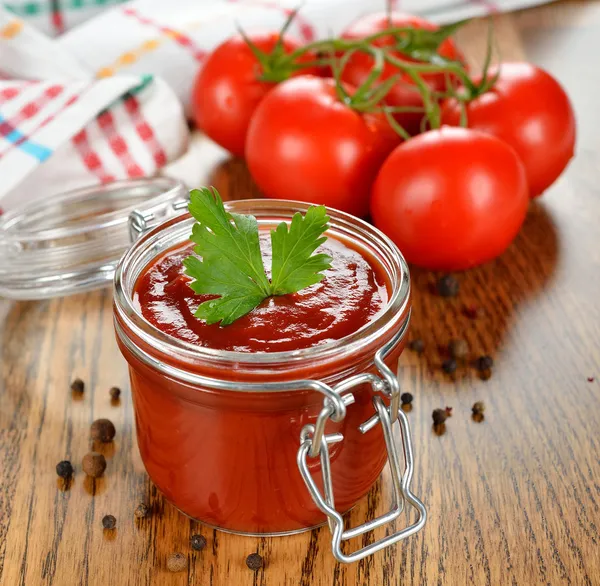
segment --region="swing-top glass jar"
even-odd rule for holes
[[[137,288],[148,267],[188,241],[194,219],[185,213],[156,226],[152,213],[133,215],[130,221],[132,233],[141,235],[119,263],[114,280],[114,315],[118,343],[129,365],[139,448],[150,478],[174,505],[193,518],[223,530],[252,534],[285,534],[304,530],[328,521],[332,532],[333,553],[340,562],[357,560],[418,531],[425,524],[426,510],[410,489],[413,466],[408,421],[399,406],[399,389],[395,368],[404,345],[410,314],[410,283],[406,262],[391,241],[368,223],[330,209],[330,227],[325,235],[360,253],[386,283],[387,303],[370,321],[344,337],[301,349],[263,352],[224,350],[195,344],[167,333],[144,317]],[[390,512],[357,528],[345,530],[342,515],[369,491],[389,460],[395,497]],[[302,203],[272,200],[242,200],[225,204],[229,211],[256,216],[261,232],[308,208]],[[406,503],[418,511],[416,523],[348,555],[342,553],[341,542],[396,519]],[[391,432],[396,421],[400,429],[403,451],[399,456]]]

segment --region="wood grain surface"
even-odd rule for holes
[[[126,367],[114,339],[110,291],[44,302],[0,303],[0,586],[63,586],[230,585],[234,586],[467,585],[599,585],[600,581],[600,279],[599,108],[600,2],[561,2],[496,19],[497,42],[505,60],[526,58],[547,67],[569,89],[579,120],[578,154],[566,173],[531,210],[524,229],[507,253],[488,266],[460,275],[461,291],[457,299],[445,300],[430,294],[436,275],[415,270],[413,337],[423,337],[427,348],[421,357],[407,351],[399,363],[402,388],[415,394],[414,407],[409,414],[417,454],[413,489],[426,503],[430,517],[424,531],[400,545],[354,565],[342,566],[332,560],[327,529],[281,539],[244,538],[216,532],[186,518],[165,501],[148,480],[137,451]],[[213,183],[228,197],[239,198],[257,195],[242,162],[227,160],[219,149],[199,139],[188,156],[195,162],[175,165],[190,183]],[[440,372],[441,348],[453,337],[466,338],[474,356],[488,352],[496,360],[492,378],[482,382],[469,367],[460,367],[454,380]],[[80,459],[90,449],[89,424],[98,417],[109,417],[118,428],[115,442],[102,449],[109,463],[105,477],[94,482],[84,479]],[[386,508],[390,493],[387,475],[348,518],[353,525]],[[460,33],[459,41],[474,65],[481,60],[485,39],[486,23],[474,21]],[[453,413],[440,436],[431,429],[431,409],[452,405]],[[65,458],[76,464],[75,480],[67,487],[55,477],[55,464]],[[166,571],[166,557],[179,550],[189,558],[189,569],[176,575]],[[246,567],[245,557],[256,550],[265,558],[266,566],[255,574]],[[190,534],[198,532],[207,537],[208,547],[198,554],[189,547]],[[72,396],[68,383],[77,375],[87,382],[83,397]],[[132,513],[140,501],[151,504],[153,516],[137,521]],[[488,405],[483,422],[471,418],[471,405],[480,399]],[[474,320],[463,315],[465,305],[482,307],[486,315]],[[108,513],[118,518],[116,531],[104,531],[100,521]],[[124,389],[119,404],[112,404],[107,390],[114,384]]]

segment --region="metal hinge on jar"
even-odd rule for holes
[[[134,242],[144,234],[160,224],[170,217],[188,209],[189,198],[187,197],[168,204],[160,204],[146,209],[142,211],[136,209],[130,213],[128,222],[130,238],[131,242]]]
[[[297,463],[302,477],[315,504],[327,517],[332,536],[332,548],[334,557],[341,562],[348,563],[357,561],[406,538],[419,531],[426,523],[426,510],[422,502],[412,493],[410,488],[413,472],[413,453],[408,419],[400,407],[400,391],[398,379],[382,360],[397,341],[395,337],[376,353],[375,363],[382,376],[366,373],[354,376],[333,387],[324,385],[324,404],[315,424],[305,425],[301,432]],[[358,428],[364,434],[381,424],[387,450],[393,488],[393,504],[388,513],[354,528],[345,529],[343,517],[335,508],[329,452],[329,445],[344,440],[340,433],[325,435],[325,426],[328,418],[337,423],[345,418],[346,408],[354,402],[354,395],[345,391],[366,383],[371,384],[373,391],[386,395],[390,400],[389,408],[377,394],[372,398],[376,413]],[[341,546],[343,541],[359,536],[397,519],[403,510],[406,503],[416,509],[418,516],[414,523],[350,554],[343,554]],[[309,470],[308,457],[320,457],[324,491],[321,493]],[[397,421],[400,427],[404,465],[402,469],[393,434],[393,424]]]

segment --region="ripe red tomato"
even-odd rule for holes
[[[207,58],[196,78],[192,95],[192,106],[195,122],[209,137],[235,155],[243,157],[245,140],[249,121],[256,107],[263,97],[276,84],[258,80],[262,72],[260,64],[244,39],[238,35],[227,40],[216,48]],[[250,34],[250,39],[262,52],[271,53],[275,47],[279,38],[278,33]],[[285,36],[283,43],[285,53],[290,53],[302,45],[297,41]],[[301,60],[305,61],[314,58],[307,53]],[[314,68],[296,73],[312,73]]]
[[[385,158],[401,140],[381,114],[362,114],[353,110],[337,98],[334,80],[308,76],[302,76],[285,81],[273,89],[258,106],[251,121],[246,142],[246,159],[251,175],[267,197],[296,200],[325,205],[359,216],[367,215],[369,207],[369,193],[378,169]],[[350,93],[355,89],[346,85],[346,90]]]
[[[490,135],[463,128],[445,127],[429,131],[398,146],[384,163],[373,186],[371,208],[373,222],[396,243],[408,261],[425,268],[437,270],[463,270],[495,258],[505,250],[516,235],[525,218],[529,199],[524,167],[516,152],[504,142]]]
[[[348,39],[358,39],[366,37],[389,28],[410,26],[419,29],[432,31],[437,30],[438,26],[422,18],[406,14],[393,12],[389,21],[387,13],[377,13],[366,15],[353,23],[343,32],[342,37]],[[408,75],[402,74],[401,78],[387,95],[385,101],[389,106],[404,107],[423,107],[421,95]],[[357,52],[352,55],[344,69],[342,76],[343,80],[358,87],[365,81],[370,73],[375,60],[368,54],[363,52]],[[412,135],[418,134],[423,114],[417,113],[399,113],[395,116],[398,122]],[[448,59],[462,61],[463,57],[451,39],[447,39],[440,45],[439,54]],[[446,80],[443,73],[422,75],[425,82],[433,89],[441,91],[446,88]],[[383,81],[394,75],[398,74],[398,69],[387,62],[379,79]],[[393,44],[394,40],[390,35],[373,41],[373,45],[383,47]],[[406,61],[415,61],[408,57],[394,51],[390,54]]]
[[[467,107],[468,127],[493,135],[505,141],[515,149],[525,165],[531,197],[537,197],[558,178],[574,154],[576,127],[574,113],[567,94],[556,80],[545,71],[529,63],[505,63],[501,66],[499,79],[492,89],[469,103]],[[454,100],[449,100],[442,106],[442,123],[456,125],[460,123],[460,105]],[[494,67],[490,72],[491,77],[498,72]]]

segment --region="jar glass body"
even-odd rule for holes
[[[374,354],[390,340],[395,340],[384,360],[394,372],[403,346],[410,313],[410,288],[407,267],[395,246],[383,235],[364,222],[332,210],[328,234],[359,250],[386,277],[389,293],[389,304],[375,319],[349,337],[293,352],[243,353],[198,348],[164,334],[143,319],[132,298],[136,281],[150,261],[189,237],[193,220],[186,215],[167,221],[138,240],[120,263],[115,279],[115,325],[119,346],[129,365],[139,450],[150,477],[171,503],[190,516],[218,528],[242,533],[269,534],[294,532],[312,527],[326,521],[309,494],[295,462],[304,425],[315,422],[324,404],[321,392],[296,384],[296,390],[288,390],[290,383],[315,379],[333,387],[353,375],[375,371]],[[380,426],[364,434],[358,428],[374,414],[372,386],[367,384],[351,389],[355,400],[340,423],[327,422],[326,433],[341,433],[344,440],[330,446],[331,471],[338,510],[347,511],[373,486],[387,461],[387,452]],[[246,200],[226,204],[231,211],[254,214],[263,230],[307,208],[303,204],[270,200]],[[319,457],[310,460],[310,470],[322,489]]]

